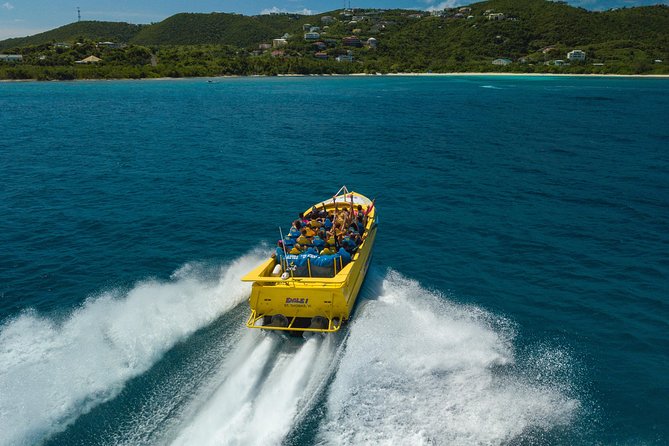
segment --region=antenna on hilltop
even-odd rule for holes
[[[81,20],[81,18],[80,7],[77,7],[78,22],[82,21]]]

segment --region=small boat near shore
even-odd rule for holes
[[[247,327],[260,329],[299,332],[336,332],[349,320],[370,262],[377,229],[377,215],[374,201],[356,192],[349,192],[344,185],[333,197],[313,205],[304,212],[278,244],[276,251],[270,258],[244,276],[241,281],[253,283],[249,302],[251,313],[246,323]],[[294,242],[297,235],[302,245]],[[327,234],[324,241],[318,234]],[[326,249],[318,251],[322,245]],[[317,234],[308,238],[311,233]]]

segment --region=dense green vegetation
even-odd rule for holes
[[[13,52],[12,49],[23,48],[35,45],[39,45],[56,42],[73,42],[79,39],[87,39],[97,41],[129,42],[143,28],[147,27],[147,25],[136,25],[125,23],[113,22],[83,21],[66,25],[46,32],[23,38],[14,38],[0,41],[0,52]]]
[[[150,78],[230,75],[327,74],[409,72],[479,72],[669,74],[669,6],[653,6],[596,12],[544,0],[491,0],[470,5],[470,10],[449,9],[438,15],[402,10],[356,10],[353,14],[340,10],[314,16],[287,14],[249,17],[236,14],[178,14],[159,23],[148,25],[101,22],[79,22],[31,37],[0,41],[0,51],[6,54],[21,54],[24,60],[17,62],[0,62],[0,78],[12,79]],[[357,35],[364,44],[371,37],[377,39],[378,46],[346,46],[342,38]],[[554,61],[567,61],[567,52],[577,48],[586,52],[586,61],[563,64]],[[319,43],[304,40],[305,24],[321,27]],[[258,48],[285,34],[290,34],[287,44],[279,48]],[[490,20],[485,13],[492,11],[505,14],[502,20]],[[76,63],[91,55],[102,59],[96,64]],[[513,63],[503,66],[493,65],[492,60],[507,58]],[[352,61],[336,62],[336,56],[352,56]],[[116,42],[118,47],[99,45],[103,41]],[[331,22],[321,22],[324,16],[334,17]]]

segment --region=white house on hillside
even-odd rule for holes
[[[499,58],[492,61],[492,64],[495,65],[505,66],[510,64],[513,62],[509,59],[505,58]]]
[[[22,55],[14,54],[0,54],[0,61],[15,62],[20,62],[24,59]]]
[[[567,58],[571,61],[585,61],[586,57],[586,53],[584,51],[577,49],[576,49],[567,53]]]

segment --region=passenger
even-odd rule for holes
[[[300,230],[299,230],[293,226],[290,230],[288,235],[292,237],[293,239],[297,239],[301,234]]]
[[[299,218],[292,223],[292,226],[298,230],[298,231],[301,230],[302,224],[301,220]]]
[[[350,263],[351,259],[351,256],[342,246],[337,253],[338,255],[339,253],[342,257],[342,260],[344,264]]]
[[[277,259],[281,259],[284,255],[284,249],[283,240],[280,240],[277,242],[277,246],[274,253],[273,253],[271,257]]]
[[[318,254],[318,250],[312,246],[307,249],[306,254],[312,254],[317,256]]]
[[[373,199],[371,205],[367,207],[367,208],[364,213],[365,217],[367,217],[371,212],[375,205],[375,199]]]
[[[320,255],[331,255],[335,253],[336,251],[328,246],[326,246],[320,251]]]
[[[297,238],[297,243],[301,244],[302,245],[307,245],[311,244],[311,242],[307,235],[307,228],[303,228],[302,231],[301,235]]]
[[[317,229],[321,227],[322,225],[323,224],[319,221],[318,221],[316,216],[315,216],[310,220],[310,224],[309,224],[312,229]]]
[[[315,230],[308,226],[307,226],[302,230],[306,232],[306,237],[310,238],[310,239],[314,237],[316,234]]]
[[[287,250],[290,250],[295,244],[295,239],[289,234],[287,234],[284,239],[284,245],[286,246]]]
[[[296,243],[293,247],[290,252],[290,254],[295,255],[303,254],[302,253],[302,249],[299,243]]]
[[[323,226],[328,232],[332,227],[333,225],[331,217],[328,215],[325,219],[324,224],[323,222]]]
[[[343,209],[337,217],[337,221],[340,222],[342,222],[342,225],[345,225],[349,217],[349,214],[347,209]]]
[[[328,233],[328,238],[326,242],[329,246],[333,247],[336,246],[336,236],[334,232],[335,231],[332,231]]]
[[[318,235],[317,235],[313,238],[312,243],[318,250],[322,250],[325,245],[325,241]]]
[[[354,251],[357,246],[355,242],[351,237],[351,236],[347,234],[342,239],[341,245],[344,249],[350,253]]]

